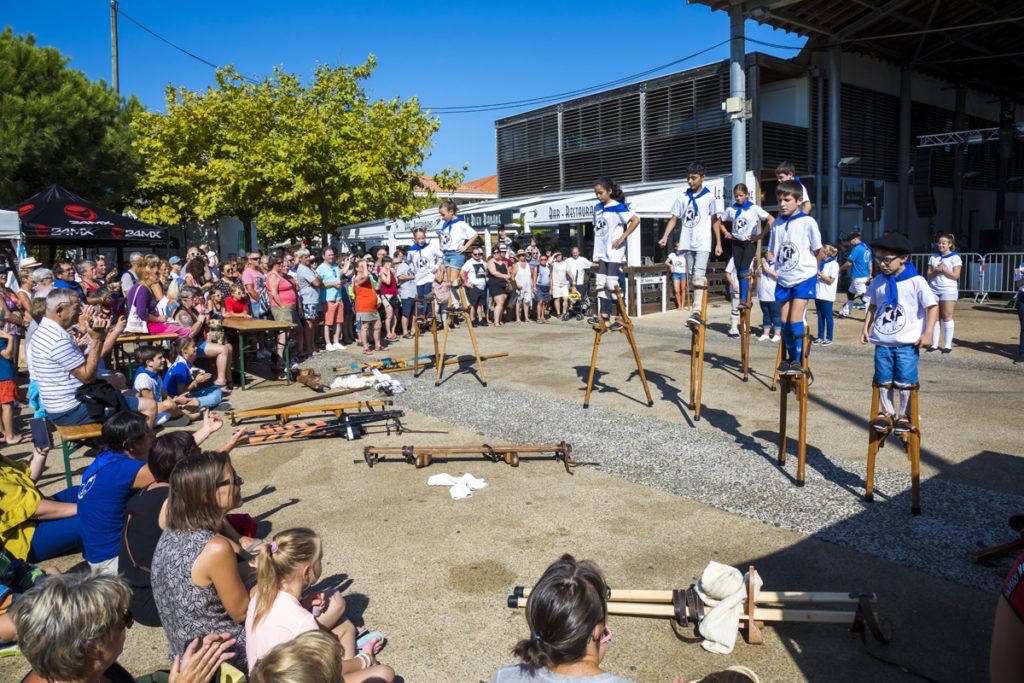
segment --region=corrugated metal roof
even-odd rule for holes
[[[1021,35],[1024,30],[1024,4],[1014,1],[954,0],[686,0],[690,4],[701,4],[716,10],[728,11],[737,5],[746,17],[760,23],[808,37],[808,48],[817,49],[838,42],[843,51],[861,53],[892,63],[911,66],[915,70],[938,78],[1020,102],[1024,100],[1024,50],[1021,46]]]

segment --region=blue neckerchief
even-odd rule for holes
[[[453,224],[465,220],[460,216],[455,216],[452,220],[444,222],[442,225],[442,230],[450,230]]]
[[[898,296],[897,283],[919,275],[913,264],[908,261],[905,265],[904,269],[897,275],[891,274],[887,276],[883,275],[886,279],[887,283],[886,290],[887,304],[892,307],[896,307],[899,301]]]
[[[819,265],[819,269],[818,267],[819,272],[822,272],[824,267],[827,263],[834,262],[836,261],[836,257],[830,257],[823,260]]]
[[[793,180],[798,183],[802,185],[802,183],[801,179],[798,175],[794,175],[794,176]]]
[[[415,242],[409,247],[409,251],[419,251],[429,246],[429,240],[427,240],[423,244],[422,246]]]
[[[797,212],[785,218],[785,222],[782,226],[788,236],[788,229],[790,221],[797,218],[802,217],[807,215],[801,210],[798,210]]]
[[[942,259],[950,258],[954,256],[959,256],[958,251],[954,250],[947,254],[943,255],[937,251],[934,255]]]
[[[628,205],[613,199],[608,205],[598,202],[595,208],[595,213],[599,212],[622,213],[629,211]]]
[[[734,218],[738,219],[742,211],[750,209],[753,205],[752,201],[748,200],[742,204],[737,202],[732,205],[732,208],[735,209],[735,214]]]
[[[688,201],[695,214],[699,214],[699,210],[695,200],[709,193],[708,189],[705,185],[698,194],[694,195],[692,189],[688,188],[685,193],[688,198]]]

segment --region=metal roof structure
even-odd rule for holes
[[[697,4],[728,12],[737,7],[746,18],[809,38],[805,49],[823,49],[837,43],[843,51],[863,54],[895,64],[906,65],[921,73],[1018,102],[1024,101],[1024,52],[1020,37],[1024,27],[1024,3],[1010,1],[962,0],[687,0],[688,4]]]

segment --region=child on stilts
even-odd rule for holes
[[[780,217],[772,227],[767,256],[769,261],[775,261],[775,269],[778,276],[775,293],[776,300],[780,306],[783,342],[786,350],[786,356],[777,368],[780,375],[803,375],[802,359],[805,330],[804,316],[808,301],[815,299],[818,267],[823,255],[820,231],[816,221],[801,210],[802,198],[800,183],[790,180],[780,182],[776,193],[780,209]]]
[[[772,226],[774,218],[762,208],[751,201],[749,197],[749,190],[745,184],[739,183],[733,189],[735,203],[727,210],[725,222],[731,224],[731,230],[726,230],[722,224],[718,222],[720,239],[730,240],[733,264],[736,270],[739,287],[739,309],[750,308],[750,291],[751,265],[757,249],[757,243]],[[764,230],[760,229],[764,222]]]
[[[589,318],[588,323],[592,325],[602,324],[606,329],[618,330],[622,328],[622,321],[611,322],[611,315],[615,305],[614,301],[619,292],[619,277],[629,235],[639,226],[640,219],[626,204],[626,199],[620,187],[610,179],[600,178],[594,184],[595,194],[599,201],[594,210],[594,242],[593,261],[599,264],[596,285],[598,293],[599,315]]]
[[[869,304],[861,336],[861,344],[875,343],[874,381],[879,387],[880,413],[872,418],[871,427],[880,432],[908,433],[911,429],[909,410],[911,389],[919,383],[918,365],[921,348],[930,343],[938,312],[938,302],[928,283],[909,261],[911,250],[909,240],[901,234],[888,234],[870,244],[881,273],[873,278],[868,289]],[[898,413],[894,405],[895,389],[900,391],[900,408]]]

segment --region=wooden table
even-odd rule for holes
[[[246,391],[245,353],[246,349],[245,340],[247,336],[255,334],[288,331],[294,328],[296,324],[269,320],[249,318],[235,318],[223,318],[223,328],[226,332],[232,332],[237,335],[238,343],[238,367],[240,378],[240,388]],[[287,382],[291,384],[289,346],[286,342],[284,350],[284,363]]]
[[[113,361],[114,369],[120,369],[121,365],[126,365],[128,370],[127,376],[130,383],[134,372],[134,360],[124,347],[129,344],[137,345],[142,344],[161,344],[168,342],[165,346],[171,346],[171,343],[179,337],[176,333],[147,334],[127,333],[117,337],[113,353]],[[173,356],[168,360],[173,362]]]

